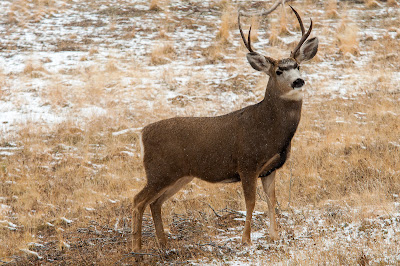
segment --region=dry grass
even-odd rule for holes
[[[381,98],[388,92],[374,92],[359,96],[357,100],[345,100],[341,99],[324,101],[323,106],[319,107],[315,106],[309,107],[316,112],[306,114],[303,118],[299,133],[294,141],[296,148],[292,156],[293,168],[297,168],[295,172],[302,179],[297,179],[299,189],[293,197],[317,204],[328,199],[343,199],[350,202],[355,200],[354,205],[370,204],[374,201],[378,204],[390,199],[392,194],[400,189],[397,185],[400,177],[397,167],[398,153],[399,147],[389,143],[398,143],[398,138],[395,132],[398,131],[398,116],[391,114],[400,111],[395,102],[396,96]],[[310,146],[314,146],[312,153],[305,152]],[[366,199],[366,195],[371,195],[371,202]],[[358,202],[355,195],[360,195]],[[369,106],[368,110],[365,110],[365,106]],[[380,105],[375,105],[378,100]],[[302,153],[298,157],[296,153]]]
[[[0,74],[0,99],[7,100],[11,92],[7,89],[12,81],[17,80],[31,93],[38,93],[44,106],[61,111],[68,110],[70,119],[50,126],[28,121],[12,134],[0,139],[0,151],[12,151],[10,155],[0,155],[0,262],[12,261],[17,264],[52,263],[81,264],[133,264],[138,263],[130,252],[131,234],[131,199],[144,184],[145,180],[135,131],[113,134],[128,128],[138,128],[157,120],[179,115],[195,115],[210,116],[226,113],[254,103],[262,98],[267,79],[253,75],[244,58],[246,48],[232,45],[239,39],[236,27],[236,9],[230,1],[214,2],[185,20],[181,29],[169,2],[150,1],[150,10],[168,14],[156,22],[158,29],[148,29],[141,24],[128,29],[126,38],[137,38],[148,33],[156,33],[147,54],[139,59],[126,48],[104,55],[102,43],[89,46],[77,42],[79,35],[72,35],[69,40],[55,40],[56,51],[81,51],[79,65],[54,72],[47,71],[46,61],[27,61],[21,73]],[[299,264],[365,264],[385,261],[385,254],[398,252],[396,240],[389,240],[377,220],[392,219],[400,189],[400,138],[400,119],[399,90],[394,78],[400,50],[399,36],[392,37],[394,30],[376,39],[363,37],[361,25],[351,21],[344,14],[337,28],[314,24],[321,41],[320,58],[304,66],[304,73],[316,73],[327,78],[307,85],[301,123],[293,141],[291,157],[277,176],[278,217],[281,224],[282,242],[273,243],[267,235],[250,247],[241,247],[240,238],[244,217],[236,211],[245,209],[241,184],[209,184],[196,179],[163,206],[164,225],[170,232],[170,247],[165,250],[157,248],[152,222],[148,210],[144,219],[144,250],[150,254],[144,257],[142,265],[200,262],[217,263],[234,263],[237,256],[251,264],[255,255],[260,264],[276,264],[284,262]],[[288,55],[288,45],[279,41],[283,27],[297,25],[296,19],[288,15],[288,21],[279,11],[273,14],[279,19],[266,23],[267,33],[263,35],[264,26],[256,18],[243,20],[243,27],[253,24],[253,41],[269,36],[268,56]],[[174,30],[196,29],[197,24],[206,25],[212,34],[207,47],[196,45],[177,51],[174,47],[181,47],[174,37]],[[359,233],[383,232],[365,241],[327,248],[327,242],[334,239],[334,234],[350,224],[358,226]],[[221,65],[215,71],[229,73],[220,84],[210,83],[209,73],[200,68],[183,70],[168,63],[184,58],[187,53],[197,60],[192,65]],[[7,23],[15,25],[29,23],[20,15],[30,2],[46,11],[54,6],[54,1],[15,1]],[[343,76],[344,88],[351,88],[361,81],[365,86],[358,91],[340,96],[323,91],[336,79]],[[368,59],[373,63],[360,70],[344,54],[359,55],[362,48],[372,53]],[[256,214],[253,220],[254,231],[264,233],[266,214]],[[337,1],[326,2],[324,17],[337,18]],[[267,210],[266,198],[258,186],[256,210]],[[29,91],[31,84],[38,79],[47,81],[45,88]],[[304,4],[306,16],[318,16],[311,11],[316,2],[310,0]],[[85,114],[82,109],[95,106],[106,113]],[[209,14],[221,19],[221,24],[215,25],[209,21]],[[26,253],[25,249],[35,251],[43,260]],[[132,14],[127,11],[114,9],[112,14]],[[155,79],[159,81],[154,88],[145,81]],[[166,92],[175,93],[173,98],[165,99]],[[187,83],[179,83],[182,77],[189,77]],[[239,97],[233,99],[227,98],[231,93]],[[303,231],[309,232],[305,238],[300,237]],[[145,18],[150,13],[137,13]],[[25,19],[32,14],[25,10]],[[112,27],[119,28],[118,19]],[[43,243],[43,248],[33,243]],[[174,24],[166,26],[166,20]]]
[[[17,24],[22,27],[26,27],[25,26],[28,21],[35,23],[40,22],[46,15],[50,15],[56,13],[60,11],[60,6],[55,6],[55,1],[51,0],[37,0],[33,1],[21,0],[13,1],[11,5],[10,10],[7,15],[7,23],[12,24]]]
[[[221,6],[223,6],[223,11],[221,17],[221,23],[219,26],[218,31],[216,37],[220,45],[225,45],[230,42],[231,32],[231,30],[237,26],[237,11],[232,5],[228,3],[225,3]]]
[[[136,135],[131,133],[113,137],[112,132],[118,131],[126,122],[99,117],[88,122],[83,128],[75,125],[71,120],[52,129],[38,129],[31,125],[20,131],[17,146],[24,148],[2,160],[0,193],[8,200],[2,203],[12,206],[12,211],[20,215],[12,222],[22,227],[15,231],[3,230],[2,238],[10,240],[3,243],[1,258],[9,257],[28,243],[37,241],[37,236],[44,235],[54,238],[54,251],[60,250],[64,242],[77,245],[69,233],[84,230],[93,219],[98,225],[111,227],[119,220],[128,219],[124,225],[129,229],[130,205],[129,199],[143,184],[143,169],[138,155]],[[398,135],[400,118],[392,113],[400,113],[396,94],[388,94],[386,90],[360,95],[356,100],[324,99],[324,103],[310,103],[306,105],[300,127],[293,144],[294,148],[288,164],[279,172],[277,187],[280,208],[287,208],[289,197],[289,185],[291,181],[291,206],[296,209],[305,206],[322,206],[328,201],[338,201],[354,207],[367,206],[386,206],[392,199],[392,195],[400,191],[400,174],[398,170],[400,152]],[[212,224],[214,214],[208,206],[212,206],[215,210],[230,209],[245,209],[240,184],[226,185],[214,185],[196,181],[185,188],[186,193],[180,193],[165,204],[164,211],[165,223],[173,234],[179,234],[174,216],[181,214],[188,219],[193,219],[203,224],[198,227],[202,235],[218,235],[217,232],[207,230],[205,223]],[[122,241],[120,252],[129,252],[129,238]],[[260,198],[256,210],[265,210],[267,204]],[[154,237],[145,238],[145,247],[154,246]],[[73,259],[75,248],[62,255],[67,259]],[[372,217],[364,215],[347,220],[350,222]],[[190,216],[200,209],[207,216]],[[174,242],[180,248],[187,240],[189,244],[193,239]],[[109,210],[116,208],[125,210],[117,215]],[[333,262],[341,254],[331,254]],[[357,113],[364,110],[367,105],[366,115]],[[196,222],[187,220],[192,228]],[[73,221],[70,225],[63,217]],[[193,235],[196,239],[201,239],[200,235]],[[145,223],[151,225],[150,220]]]
[[[341,22],[337,31],[337,39],[338,45],[340,52],[344,55],[348,53],[353,55],[357,55],[360,53],[359,48],[359,39],[358,37],[359,29],[357,25],[350,21],[345,17],[343,18],[342,18]]]
[[[44,68],[42,63],[40,62],[38,62],[28,61],[26,64],[24,69],[23,72],[25,75],[29,75],[32,78],[38,78],[42,77],[46,74],[48,74],[48,71]]]
[[[167,41],[162,43],[156,44],[153,48],[151,52],[150,59],[151,57],[151,63],[155,65],[165,64],[171,61],[175,55],[175,51],[174,47],[172,43]]]
[[[376,8],[381,6],[377,1],[373,0],[365,0],[365,4],[367,8]]]
[[[326,1],[325,8],[325,12],[327,17],[330,18],[338,18],[339,16],[339,14],[337,8],[337,0],[328,0],[330,1]]]
[[[399,4],[396,0],[388,0],[387,3],[388,6],[396,7],[400,5]]]
[[[286,11],[282,6],[280,9],[281,16],[280,14],[279,20],[279,24],[278,31],[280,36],[285,35],[287,35],[289,32],[288,25],[288,21]],[[292,25],[297,25],[298,29],[300,27],[297,23]],[[299,15],[304,17],[303,14],[298,13],[301,14]]]
[[[228,42],[228,40],[230,36],[230,27],[231,16],[229,11],[226,11],[222,14],[221,19],[221,24],[217,34],[217,38],[221,39],[223,43],[224,42]]]
[[[3,90],[7,83],[7,79],[5,74],[4,74],[3,70],[0,69],[0,99],[2,99],[4,91],[3,93]]]
[[[152,0],[150,1],[149,10],[154,11],[161,11],[162,9],[160,1],[161,2],[160,0],[159,0]],[[164,3],[164,5],[166,4],[168,3]],[[165,2],[167,1],[162,1],[164,2]]]

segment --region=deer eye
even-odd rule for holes
[[[300,66],[297,66],[297,69],[300,70]]]
[[[283,72],[279,70],[277,70],[276,73],[277,75],[281,75]]]

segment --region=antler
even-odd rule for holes
[[[238,17],[238,24],[241,36],[244,43],[246,47],[249,51],[250,52],[254,52],[254,51],[251,47],[251,40],[250,36],[251,32],[251,25],[250,27],[248,35],[248,41],[246,41],[245,37],[242,30],[240,22],[240,12],[239,10]]]
[[[301,46],[302,46],[309,36],[311,32],[312,28],[312,19],[310,18],[311,23],[309,28],[306,34],[305,35],[305,31],[303,23],[300,16],[296,10],[291,6],[289,5],[296,16],[299,22],[301,28],[302,34],[302,36],[299,42],[293,51],[292,51],[290,56],[293,58],[295,58],[296,53],[297,53]]]

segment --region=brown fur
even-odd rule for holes
[[[304,83],[297,87],[293,85],[295,80],[300,80],[299,70],[287,69],[287,76],[281,71],[276,72],[279,67],[295,66],[303,60],[310,60],[316,53],[310,53],[318,48],[318,40],[314,38],[298,48],[299,58],[286,58],[278,60],[260,55],[252,50],[250,42],[250,29],[247,42],[241,29],[239,14],[238,18],[239,28],[244,43],[249,51],[247,58],[252,67],[269,75],[269,80],[264,99],[259,103],[225,115],[216,117],[178,117],[160,121],[149,125],[144,128],[142,134],[142,142],[144,149],[143,160],[147,178],[147,185],[134,197],[133,222],[133,251],[141,250],[141,230],[142,218],[145,207],[150,204],[152,214],[159,243],[164,246],[167,241],[164,232],[161,215],[162,203],[178,191],[195,177],[212,183],[241,181],[246,205],[246,218],[242,241],[245,245],[251,243],[250,235],[252,214],[255,206],[256,187],[257,179],[261,177],[264,191],[267,195],[270,223],[270,233],[272,239],[278,239],[277,225],[275,219],[275,170],[280,168],[285,162],[290,151],[290,144],[300,120],[302,103],[302,94],[301,87]],[[305,48],[314,48],[305,53]],[[305,42],[304,34],[300,42]],[[297,12],[293,9],[301,23]],[[311,25],[307,34],[311,33]]]
[[[297,128],[300,118],[302,101],[289,101],[281,98],[282,91],[276,90],[273,77],[268,84],[264,100],[259,103],[225,115],[216,117],[178,117],[160,121],[146,126],[142,132],[142,138],[144,149],[144,156],[143,160],[147,178],[147,184],[136,196],[134,200],[134,220],[135,228],[140,227],[142,214],[146,205],[155,201],[170,190],[184,177],[196,177],[212,183],[219,182],[242,181],[244,187],[246,183],[255,183],[259,175],[268,172],[272,172],[283,165],[286,155],[283,159],[281,154],[287,154],[290,147],[290,142]],[[141,230],[134,230],[134,250],[140,249]],[[160,230],[157,235],[161,244],[165,244],[165,238],[161,224]],[[156,229],[160,222],[155,218]],[[160,207],[164,200],[159,200]]]

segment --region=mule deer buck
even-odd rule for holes
[[[248,51],[247,60],[255,70],[266,73],[269,77],[264,99],[258,103],[225,115],[214,117],[177,117],[156,122],[145,127],[140,135],[144,167],[147,178],[147,185],[134,197],[133,216],[133,251],[141,250],[141,237],[142,219],[145,208],[149,203],[159,244],[164,247],[167,241],[164,231],[161,214],[161,207],[164,202],[196,177],[212,183],[223,182],[241,182],[244,194],[246,207],[246,218],[242,240],[243,244],[251,244],[250,232],[252,215],[255,205],[257,178],[261,178],[263,188],[267,196],[270,224],[270,235],[273,240],[278,239],[277,224],[275,220],[275,173],[285,162],[291,149],[291,142],[300,121],[302,102],[302,90],[304,83],[299,70],[300,63],[311,59],[317,54],[319,40],[315,37],[307,40],[312,30],[312,19],[309,29],[305,31],[300,15],[291,7],[298,20],[302,33],[301,39],[289,57],[278,60],[257,53],[251,48],[250,27],[247,42],[240,24],[240,12],[238,16],[239,32]]]

